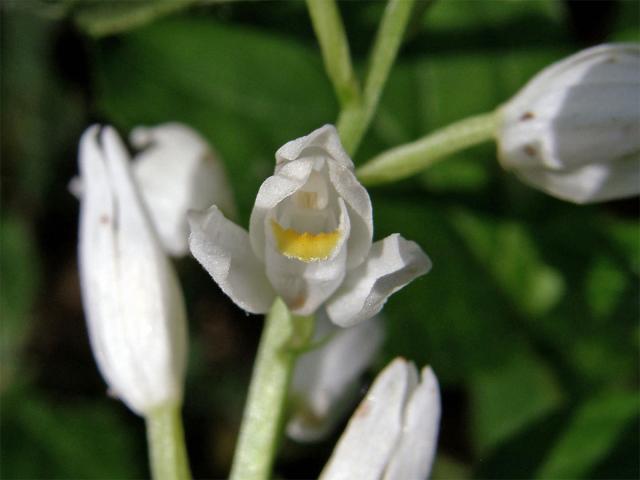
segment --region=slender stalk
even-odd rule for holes
[[[338,8],[334,0],[307,0],[307,6],[314,30],[319,42],[326,71],[333,85],[340,103],[342,107],[353,102],[359,102],[360,96],[360,87],[352,65],[348,42]]]
[[[313,317],[300,317],[291,314],[282,300],[276,299],[267,317],[258,351],[231,472],[230,480],[267,480],[271,478],[271,471],[281,432],[289,385],[298,352],[306,346],[313,334]]]
[[[474,145],[494,139],[497,120],[497,112],[491,112],[466,118],[436,131],[416,141],[393,148],[378,155],[357,169],[356,173],[361,182],[367,186],[395,181],[405,178],[425,169],[446,156]]]
[[[145,417],[147,430],[147,436],[150,454],[150,461],[153,480],[186,480],[191,478],[185,444],[183,426],[178,405],[170,404],[159,407],[152,411]]]
[[[370,59],[370,64],[365,84],[362,104],[357,108],[342,109],[338,119],[337,127],[346,150],[353,155],[369,125],[372,117],[378,105],[382,91],[403,39],[406,27],[414,4],[414,0],[389,0],[385,9],[375,40]]]

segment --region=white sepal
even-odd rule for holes
[[[425,366],[421,373],[421,381],[417,388],[412,393],[404,412],[404,425],[403,432],[385,472],[384,480],[426,479],[430,473],[436,451],[441,411],[440,393],[437,379],[431,368]]]
[[[251,313],[266,313],[275,298],[275,294],[265,274],[264,266],[253,253],[250,245],[248,233],[240,227],[224,217],[215,205],[205,212],[190,212],[188,218],[191,230],[189,238],[189,246],[194,257],[199,261],[220,287],[238,306]]]
[[[537,75],[501,109],[497,136],[500,161],[505,168],[511,170],[525,182],[554,196],[578,203],[587,203],[637,195],[640,191],[640,67],[640,44],[607,44],[587,49],[549,66]]]
[[[440,411],[440,397],[436,379],[430,369],[425,368],[422,373],[422,380],[419,384],[418,374],[414,365],[398,357],[380,373],[363,401],[355,411],[320,477],[321,480],[344,480],[356,478],[360,480],[423,480],[429,475],[436,448]]]
[[[327,313],[333,322],[343,327],[352,326],[373,316],[381,310],[389,296],[419,276],[428,272],[431,267],[431,261],[416,243],[405,239],[398,234],[393,234],[380,241],[374,243],[365,262],[353,270],[349,272],[343,284],[329,300],[326,305]]]
[[[312,158],[317,157],[323,160],[328,158],[346,168],[353,170],[353,162],[343,148],[336,128],[332,125],[327,124],[315,130],[307,135],[291,141],[282,146],[276,153],[276,172],[283,165],[289,162],[298,160],[302,158]]]
[[[179,123],[168,123],[153,127],[137,127],[131,132],[130,139],[133,146],[142,151],[134,158],[133,171],[155,226],[166,250],[172,255],[181,256],[188,252],[188,236],[187,211],[192,210],[203,210],[214,204],[228,215],[234,215],[235,210],[231,190],[222,165],[216,154],[202,137],[192,129]]]
[[[329,163],[328,167],[330,179],[335,190],[346,203],[351,219],[351,233],[348,245],[348,259],[347,268],[351,269],[362,263],[366,257],[372,244],[373,230],[372,208],[370,198],[366,190],[357,179],[353,171],[335,163]]]
[[[640,152],[627,158],[620,158],[608,164],[592,164],[564,171],[554,171],[538,168],[527,168],[518,172],[518,176],[524,181],[558,198],[578,203],[590,203],[626,197],[640,193]]]
[[[99,367],[111,391],[136,413],[143,414],[165,403],[181,403],[187,347],[184,303],[175,273],[158,240],[130,169],[129,156],[117,133],[110,127],[92,126],[84,133],[80,143],[79,164],[83,189],[80,211],[79,246],[79,264],[82,293],[91,344]]]
[[[313,350],[302,355],[297,361],[293,377],[291,390],[293,399],[294,412],[287,424],[286,430],[289,437],[300,442],[311,442],[319,440],[332,430],[353,403],[359,387],[358,379],[368,367],[381,346],[384,338],[383,319],[379,316],[351,328],[342,329],[332,324],[322,309],[316,317],[316,329],[313,342],[327,342]]]

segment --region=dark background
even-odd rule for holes
[[[95,122],[114,124],[124,136],[136,125],[182,121],[202,132],[222,156],[234,187],[242,225],[246,226],[258,186],[273,169],[273,154],[280,145],[336,118],[338,110],[303,2],[108,2],[7,0],[1,4],[2,128],[0,299],[2,328],[0,396],[1,404],[1,474],[3,478],[138,478],[148,476],[143,421],[107,395],[89,349],[79,292],[76,258],[78,202],[68,193],[67,184],[76,173],[76,146],[83,129]],[[377,239],[397,231],[421,244],[435,264],[432,272],[394,296],[386,306],[387,340],[373,367],[363,378],[363,389],[379,369],[397,354],[434,367],[443,388],[443,420],[434,478],[638,478],[638,383],[640,238],[637,199],[580,207],[558,201],[522,185],[499,168],[491,143],[462,153],[410,180],[371,190]],[[496,108],[546,65],[580,49],[606,41],[639,41],[638,2],[441,1],[418,2],[403,50],[389,80],[379,110],[355,160],[358,165],[380,151],[414,139],[455,120]],[[237,309],[190,257],[177,262],[188,306],[191,337],[184,415],[192,471],[197,479],[227,476],[262,321]],[[379,2],[340,2],[356,68],[361,72],[384,5]],[[316,446],[284,442],[275,471],[280,478],[312,478],[320,471],[338,435]]]

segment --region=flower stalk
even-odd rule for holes
[[[393,148],[382,153],[370,160],[356,170],[356,175],[364,185],[371,186],[401,180],[429,167],[447,156],[475,145],[494,139],[495,135],[498,115],[496,111],[469,117],[442,128],[418,140]]]
[[[288,392],[296,357],[305,347],[312,337],[314,316],[294,316],[281,299],[277,297],[266,319],[255,363],[250,387],[230,476],[231,480],[265,480],[271,478],[271,471],[283,425],[284,413]]]
[[[314,30],[321,48],[325,69],[334,87],[341,106],[345,106],[352,103],[359,103],[360,97],[360,89],[358,80],[352,65],[348,42],[338,8],[334,0],[307,0],[307,6]]]
[[[359,105],[348,105],[341,110],[337,123],[339,133],[346,151],[353,155],[357,149],[361,140],[369,125],[378,105],[381,94],[402,42],[415,0],[389,0],[385,9],[375,40],[370,59],[370,63],[364,87],[363,98]]]
[[[191,478],[187,457],[182,423],[179,406],[174,404],[167,404],[153,410],[145,416],[149,449],[152,478],[156,480],[187,480]]]

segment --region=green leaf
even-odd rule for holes
[[[429,478],[433,480],[445,480],[452,479],[463,480],[471,478],[470,467],[453,458],[442,454],[437,454],[432,471]]]
[[[247,218],[260,183],[273,171],[275,150],[288,141],[303,135],[336,117],[336,104],[329,84],[323,72],[320,57],[307,48],[277,36],[246,28],[219,25],[208,19],[185,18],[162,21],[122,37],[117,44],[101,43],[96,65],[99,106],[106,116],[127,131],[138,124],[154,124],[170,121],[182,121],[201,131],[221,154],[229,172],[236,192],[241,213]]]
[[[640,398],[638,392],[609,392],[591,400],[582,405],[572,418],[565,431],[553,448],[545,463],[536,474],[536,478],[546,479],[551,478],[584,478],[595,465],[606,456],[625,427],[640,414]]]
[[[630,269],[636,276],[640,276],[640,225],[638,221],[623,220],[617,219],[605,219],[605,230],[609,240],[613,245],[618,255],[623,258],[625,263],[629,265]]]
[[[54,406],[38,396],[37,392],[29,390],[18,390],[3,398],[2,430],[4,439],[12,439],[3,442],[2,469],[4,478],[85,478],[89,479],[124,478],[138,478],[142,476],[141,467],[147,463],[144,448],[136,449],[136,443],[145,441],[142,428],[136,438],[130,426],[124,423],[122,419],[114,414],[113,406],[105,403]]]
[[[0,392],[5,391],[10,384],[14,375],[19,367],[23,346],[32,325],[31,318],[31,311],[39,287],[40,271],[36,249],[32,235],[24,221],[14,217],[2,216],[0,220],[0,286],[0,316],[2,320],[0,324],[0,362],[2,373],[0,380]]]
[[[16,193],[20,204],[38,208],[45,200],[50,204],[55,173],[66,166],[73,156],[69,145],[74,145],[86,119],[82,116],[82,97],[77,87],[65,84],[61,81],[59,68],[53,62],[53,48],[59,28],[56,23],[19,10],[8,9],[3,15],[3,29],[0,55],[3,61],[2,79],[3,103],[1,112],[3,156],[3,172],[9,180],[4,185],[3,201]]]
[[[634,2],[621,2],[615,5],[617,11],[611,41],[624,42],[640,42],[640,25],[638,21],[638,9]]]
[[[200,0],[111,0],[107,2],[99,1],[90,1],[78,4],[74,11],[74,20],[79,27],[91,36],[98,37],[120,33],[142,26],[164,16],[181,11],[198,2]]]
[[[387,353],[389,357],[400,355],[407,356],[420,365],[431,364],[443,383],[455,382],[473,376],[475,372],[507,362],[521,344],[522,336],[511,327],[514,313],[486,272],[470,254],[464,242],[453,228],[443,206],[420,197],[403,198],[400,191],[390,194],[374,193],[373,202],[377,239],[398,231],[405,237],[417,242],[432,259],[434,267],[428,274],[412,283],[391,297],[382,312],[388,319]]]
[[[615,308],[619,303],[625,291],[628,284],[628,277],[610,258],[601,256],[596,258],[593,265],[590,269],[586,281],[586,297],[594,317],[601,318],[607,318],[613,313]]]
[[[509,437],[544,417],[557,408],[563,400],[563,393],[552,371],[539,356],[523,347],[505,363],[494,368],[479,372],[473,379],[471,385],[471,397],[473,417],[472,421],[473,427],[474,445],[480,455],[502,442],[508,441]]]
[[[534,242],[524,226],[515,222],[498,222],[489,218],[483,218],[467,211],[453,211],[450,218],[460,234],[465,240],[468,248],[507,294],[522,313],[534,316],[545,314],[558,303],[564,294],[565,286],[563,278],[559,272],[543,262]]]
[[[542,17],[546,20],[553,20],[556,24],[561,18],[561,10],[557,3],[550,0],[543,0],[534,2],[515,2],[507,4],[498,2],[485,3],[465,2],[441,2],[434,5],[424,20],[425,29],[434,31],[458,31],[462,29],[482,29],[489,30],[514,23],[519,19],[530,17]],[[521,34],[527,34],[526,29]]]
[[[448,192],[463,193],[478,193],[488,186],[490,178],[489,170],[484,162],[468,154],[455,156],[458,158],[450,158],[446,161],[437,163],[425,171],[420,177],[421,185],[425,186],[427,190],[436,193],[444,193]],[[480,156],[487,157],[481,153]]]

